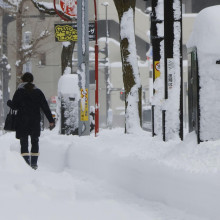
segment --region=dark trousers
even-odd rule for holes
[[[39,152],[39,138],[37,137],[30,136],[31,138],[31,146],[32,144],[31,151],[31,155],[35,155],[37,156]],[[21,152],[22,155],[27,155],[29,154],[28,143],[28,136],[25,136],[20,138]]]

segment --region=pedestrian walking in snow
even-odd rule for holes
[[[40,113],[40,109],[42,109],[48,120],[52,129],[55,125],[51,112],[45,97],[42,91],[36,87],[33,83],[34,78],[32,74],[27,72],[22,75],[21,80],[22,78],[22,83],[18,87],[14,95],[12,100],[8,100],[7,105],[14,110],[17,110],[16,127],[16,138],[20,140],[21,150],[21,154],[26,162],[34,169],[38,168],[37,162],[39,154],[39,140],[41,128],[40,127],[41,116]],[[31,139],[31,151],[29,155],[28,143],[28,139],[29,135]]]

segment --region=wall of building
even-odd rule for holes
[[[42,29],[47,27],[51,32],[51,36],[42,42],[38,49],[38,55],[32,57],[32,71],[34,75],[37,86],[44,91],[47,98],[48,98],[57,94],[57,85],[59,78],[61,75],[61,59],[62,43],[55,42],[54,35],[54,23],[59,23],[61,18],[57,17],[46,16],[45,20],[40,20],[39,13],[32,5],[31,14],[36,16],[33,18],[27,18],[25,22],[24,32],[29,30],[32,34],[32,38],[38,36]],[[107,15],[109,27],[109,32],[111,40],[108,41],[109,55],[110,76],[113,87],[111,94],[111,107],[113,110],[114,118],[114,127],[123,122],[124,102],[120,98],[120,91],[123,87],[120,49],[119,40],[119,32],[118,17],[113,0],[109,0]],[[147,32],[150,27],[150,17],[141,10],[136,8],[136,18],[135,22],[137,46],[137,52],[139,60],[139,68],[141,76],[143,89],[145,92],[145,97],[144,104],[149,102],[149,68],[146,62],[146,53],[149,47],[149,39],[147,36]],[[105,54],[103,51],[99,53],[100,62],[99,67],[99,82],[100,120],[100,124],[105,125],[106,121],[106,80],[105,76],[106,72],[106,67]],[[15,22],[12,22],[8,27],[8,31],[9,35],[8,40],[9,61],[12,68],[12,76],[10,81],[10,85],[11,97],[15,90],[15,67],[14,65],[16,60],[15,45]],[[106,23],[106,13],[105,8],[102,4],[106,0],[97,0],[97,4],[99,24],[99,41],[100,51],[105,49]],[[192,30],[195,15],[189,15],[183,14],[183,44],[185,45]],[[94,42],[90,42],[90,60],[91,58],[90,69],[94,71]],[[93,107],[95,104],[94,96],[95,90],[95,84],[91,84],[90,89],[91,93],[90,98],[90,103]],[[90,21],[94,20],[94,8],[93,1],[89,1],[89,13]],[[40,57],[41,53],[46,53],[46,65],[39,65]],[[74,58],[77,62],[77,44],[75,48]],[[147,2],[141,0],[142,4],[139,0],[139,7]],[[73,72],[76,72],[77,63],[74,61],[75,68]]]
[[[220,1],[218,0],[208,0],[210,1],[204,0],[192,0],[192,13],[197,13],[201,11],[203,9],[207,7],[213,6],[215,5],[219,5],[220,3]]]
[[[57,83],[61,74],[61,68],[60,64],[61,59],[60,54],[61,54],[62,44],[55,42],[54,33],[54,23],[60,22],[60,19],[57,17],[45,16],[45,19],[40,19],[40,12],[31,5],[29,5],[30,9],[24,16],[23,21],[24,21],[23,34],[23,40],[26,31],[31,33],[31,39],[36,39],[40,35],[43,30],[47,29],[51,34],[48,38],[40,42],[37,48],[36,54],[31,58],[32,73],[33,73],[35,79],[34,81],[38,87],[42,89],[48,98],[57,94]],[[16,58],[16,22],[11,22],[8,27],[8,54],[9,62],[11,65],[11,74],[12,72],[10,83],[9,82],[11,96],[13,95],[16,88],[16,72],[15,68]],[[45,54],[46,61],[45,65],[40,65],[40,60],[41,54]]]

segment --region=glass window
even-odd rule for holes
[[[46,65],[46,53],[41,53],[39,56],[39,65],[44,66]]]
[[[32,63],[33,62],[30,61],[26,62],[23,66],[23,72],[25,73],[26,72],[30,72],[31,74],[32,70]]]
[[[26,31],[24,34],[24,44],[28,45],[29,44],[31,43],[31,35],[32,35],[30,31]]]

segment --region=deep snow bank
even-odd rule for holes
[[[167,205],[196,215],[202,217],[214,219],[219,219],[220,211],[218,207],[220,202],[220,181],[219,164],[214,165],[213,150],[216,152],[215,146],[209,147],[207,143],[200,146],[196,145],[192,137],[187,138],[186,144],[178,142],[179,141],[164,143],[150,137],[140,135],[135,137],[131,135],[123,135],[120,130],[110,131],[114,138],[108,137],[105,132],[100,134],[100,137],[94,140],[91,147],[90,138],[82,140],[80,145],[73,144],[69,149],[68,158],[68,166],[74,170],[78,170],[92,174],[124,189],[142,198],[153,201],[162,202]],[[192,169],[190,170],[190,164]]]
[[[101,130],[99,137],[95,138],[93,134],[88,137],[68,136],[58,135],[56,130],[52,132],[48,131],[43,132],[40,141],[40,148],[39,169],[36,173],[26,165],[19,155],[19,143],[12,134],[7,134],[0,137],[1,148],[0,149],[0,170],[2,178],[1,185],[1,192],[2,196],[1,201],[7,200],[4,207],[9,207],[9,201],[5,197],[9,195],[12,201],[12,207],[16,206],[19,196],[25,201],[17,205],[16,212],[21,213],[22,207],[30,202],[36,206],[43,198],[43,202],[40,206],[40,211],[45,212],[44,208],[47,202],[54,204],[49,207],[52,211],[52,206],[58,206],[59,201],[64,201],[60,207],[61,210],[54,210],[58,217],[62,215],[62,210],[66,212],[66,219],[70,219],[69,214],[74,214],[76,210],[71,210],[71,206],[76,206],[75,197],[74,181],[72,173],[79,172],[95,178],[100,179],[112,186],[120,189],[145,201],[150,200],[156,202],[199,216],[198,219],[210,219],[217,220],[220,215],[220,211],[218,205],[220,202],[220,156],[219,141],[212,142],[208,142],[197,145],[195,136],[191,134],[187,136],[184,142],[177,140],[164,143],[157,138],[152,138],[149,133],[143,132],[138,135],[129,135],[123,134],[123,129],[115,129],[111,130]],[[92,188],[88,188],[87,194],[91,194]],[[7,216],[7,211],[5,211],[2,217]],[[31,208],[26,216],[31,215]],[[87,207],[89,203],[85,203]],[[39,216],[43,216],[42,212]],[[12,190],[10,194],[8,192]]]

